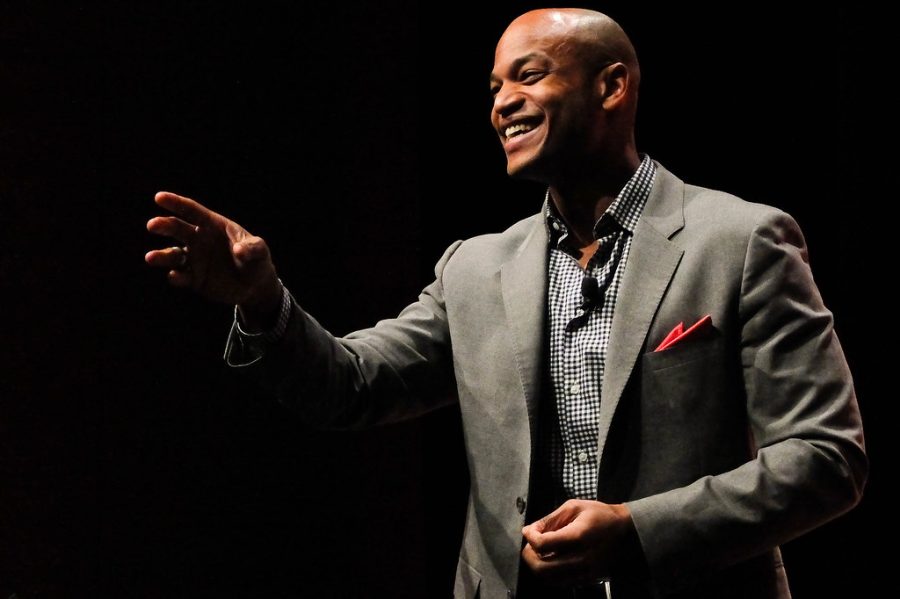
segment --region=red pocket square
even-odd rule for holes
[[[711,326],[711,315],[706,315],[688,329],[684,331],[684,322],[680,323],[666,336],[654,352],[659,352],[668,349],[686,338],[695,334],[705,328]]]

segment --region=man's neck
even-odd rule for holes
[[[579,246],[587,246],[594,242],[593,232],[595,224],[609,207],[622,189],[640,165],[640,158],[635,154],[633,159],[626,159],[618,167],[590,173],[590,177],[581,178],[577,181],[568,181],[550,185],[550,197]]]

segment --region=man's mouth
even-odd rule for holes
[[[504,135],[507,139],[511,139],[518,136],[528,132],[534,129],[536,125],[531,123],[520,123],[507,127],[504,131]]]
[[[536,129],[541,125],[542,120],[538,118],[530,118],[527,120],[522,120],[506,126],[502,130],[502,134],[504,147],[510,148],[518,145],[519,140],[523,138]]]

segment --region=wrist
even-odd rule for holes
[[[631,578],[640,578],[646,575],[647,567],[641,543],[629,509],[625,504],[610,505],[619,523],[619,542],[612,567],[614,575]]]
[[[272,328],[277,321],[282,301],[283,285],[278,277],[273,277],[272,281],[255,293],[251,294],[237,305],[240,316],[249,329],[258,331]]]

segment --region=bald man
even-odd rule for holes
[[[146,262],[167,271],[171,283],[238,307],[225,357],[230,365],[252,371],[287,404],[323,427],[360,427],[412,417],[455,401],[460,405],[471,480],[470,499],[454,590],[456,597],[617,597],[789,597],[778,545],[850,509],[860,498],[867,472],[861,423],[850,374],[827,311],[812,280],[802,235],[793,219],[779,210],[687,184],[635,148],[634,127],[640,72],[634,49],[622,29],[603,14],[581,10],[539,10],[516,18],[500,39],[491,76],[492,122],[506,153],[508,174],[548,185],[540,212],[502,232],[454,243],[435,266],[435,280],[398,317],[337,339],[303,311],[278,279],[265,241],[188,198],[161,191],[156,203],[177,215],[151,219],[148,230],[177,239],[181,246],[148,252]]]

